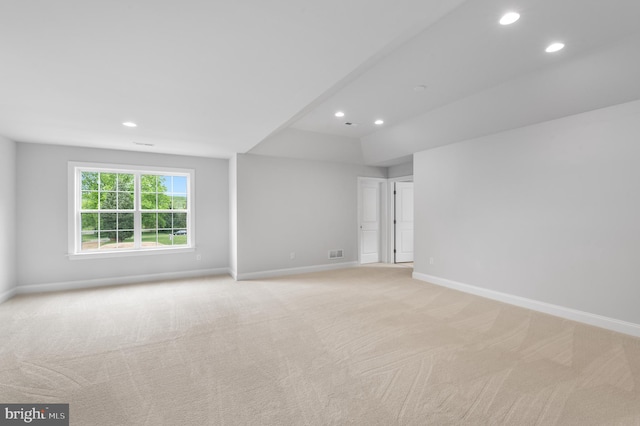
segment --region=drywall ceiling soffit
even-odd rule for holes
[[[407,0],[299,1],[293,0],[228,2],[145,0],[130,2],[86,2],[67,0],[34,3],[20,0],[4,0],[0,6],[0,49],[4,55],[0,72],[0,133],[17,141],[63,144],[207,156],[224,156],[247,151],[356,71],[393,47],[399,45],[447,13],[463,0]],[[134,129],[123,128],[120,123],[127,120],[134,121],[140,125]],[[133,141],[156,145],[148,148],[133,145]]]
[[[391,158],[387,160],[375,162],[375,166],[380,167],[389,167],[398,166],[409,163],[413,163],[413,154],[409,154],[404,156]],[[369,162],[364,164],[374,165],[374,162],[370,161]]]
[[[322,102],[291,126],[298,129],[362,138],[365,160],[381,162],[431,146],[527,124],[544,119],[551,119],[609,105],[613,102],[622,102],[631,98],[636,79],[625,68],[635,69],[638,53],[629,51],[630,57],[618,57],[614,51],[621,45],[640,38],[640,3],[630,0],[615,0],[606,3],[596,0],[539,0],[535,2],[479,0],[463,4],[405,44],[383,58],[378,63]],[[504,99],[500,88],[513,82],[537,80],[537,94],[511,83],[512,90],[524,90],[520,100],[505,108],[507,115],[501,116]],[[471,119],[497,124],[493,126],[486,123],[475,129],[467,129],[465,106],[471,105],[474,98],[482,98],[483,102],[476,111],[471,112]],[[508,10],[516,10],[522,14],[520,21],[511,26],[500,26],[497,22],[501,15]],[[545,54],[544,48],[554,40],[563,40],[568,46],[556,55]],[[412,119],[434,116],[429,125],[436,125],[437,132],[430,132],[430,126],[414,127]],[[592,68],[568,77],[564,71],[581,62]],[[570,96],[574,91],[589,92],[578,98],[582,103],[564,99],[556,101],[559,96]],[[584,58],[597,57],[621,62],[604,65]],[[531,113],[530,120],[524,119],[515,110],[522,102],[525,106],[523,112]],[[385,140],[384,153],[371,152],[379,147],[370,141]],[[562,82],[544,78],[565,78],[570,89],[563,89]],[[347,114],[342,120],[332,116],[337,109]],[[379,128],[372,123],[377,118],[385,119],[385,124]],[[425,91],[415,92],[413,87],[425,84]],[[428,141],[423,143],[407,142],[414,137]],[[344,121],[355,122],[359,126],[345,126]]]
[[[582,113],[640,99],[640,55],[640,39],[633,37],[615,45],[556,65],[518,78],[407,120],[361,139],[365,164],[380,165],[385,161],[431,148]]]
[[[252,154],[299,159],[339,162],[355,164],[364,164],[361,142],[359,139],[300,130],[292,128],[286,128],[267,138],[248,152]]]

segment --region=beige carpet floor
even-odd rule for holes
[[[226,276],[16,297],[0,306],[0,402],[70,402],[71,425],[494,425],[640,425],[640,340],[413,280],[410,268],[373,266],[275,279],[236,283]]]

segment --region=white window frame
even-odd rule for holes
[[[68,255],[71,260],[80,259],[103,258],[144,255],[164,254],[195,251],[195,210],[194,206],[195,180],[195,170],[189,169],[164,167],[81,162],[68,162],[68,169]],[[134,247],[125,249],[82,251],[81,218],[82,196],[81,173],[87,171],[109,173],[129,173],[134,175],[135,186],[134,191],[134,209],[130,212],[134,214]],[[146,174],[183,176],[187,177],[187,244],[178,246],[163,246],[145,247],[141,246],[142,222],[141,195],[140,176]]]

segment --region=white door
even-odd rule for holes
[[[414,261],[413,248],[413,197],[414,195],[413,182],[395,182],[395,263],[408,262]]]
[[[361,180],[360,183],[360,236],[360,263],[375,263],[380,261],[380,183],[377,181]]]

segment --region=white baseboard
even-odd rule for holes
[[[237,271],[231,268],[228,269],[228,274],[235,280],[237,281],[238,279]]]
[[[483,288],[417,272],[413,272],[412,278],[460,291],[541,312],[563,318],[622,333],[638,337],[640,337],[640,324],[631,323],[616,319],[539,301]]]
[[[2,303],[8,300],[14,296],[17,292],[15,288],[10,289],[10,290],[0,293],[0,303]]]
[[[246,273],[237,273],[234,278],[239,281],[248,280],[269,278],[283,276],[325,271],[349,268],[358,266],[358,262],[346,262],[342,263],[339,263],[311,266],[291,268]]]
[[[193,278],[214,275],[219,275],[228,274],[228,268],[217,268],[215,269],[205,269],[167,273],[150,274],[120,277],[73,281],[18,286],[16,289],[16,294],[24,294],[42,292],[48,292],[70,290],[108,286],[140,283],[161,280],[165,280],[189,278]]]

